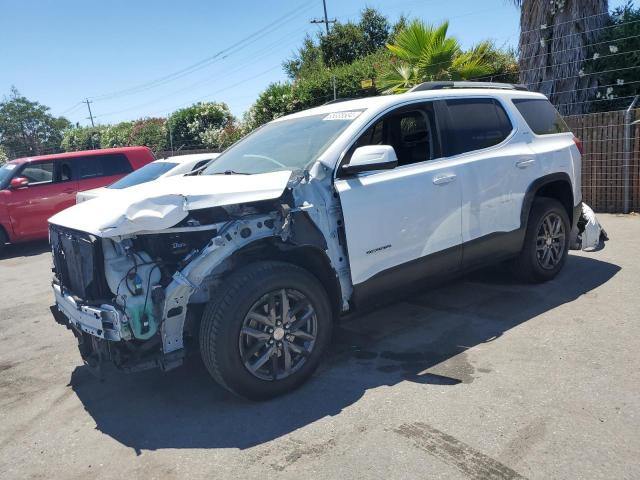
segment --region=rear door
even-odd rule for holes
[[[96,155],[73,158],[74,164],[78,174],[78,187],[79,191],[84,191],[109,185],[129,173],[133,170],[126,156],[120,153],[112,154]]]
[[[26,177],[30,183],[24,188],[9,190],[6,195],[8,212],[15,235],[18,240],[28,240],[46,238],[48,229],[47,222],[48,218],[75,203],[75,193],[77,189],[77,184],[68,163],[60,160],[54,161],[50,160],[29,163],[24,166],[16,173],[15,177]]]
[[[447,119],[444,145],[445,153],[451,160],[457,162],[461,171],[463,259],[466,267],[485,262],[497,256],[508,255],[520,249],[518,232],[521,225],[521,205],[527,188],[538,176],[539,166],[527,140],[517,130],[517,121],[511,117],[500,100],[487,97],[445,99]]]
[[[377,293],[444,270],[454,270],[459,267],[461,258],[461,193],[457,167],[442,157],[435,102],[425,102],[396,109],[375,122],[365,131],[350,149],[342,163],[348,163],[349,157],[358,146],[377,144],[394,146],[399,162],[395,169],[376,171],[340,178],[339,171],[335,184],[342,205],[351,273],[357,296]]]

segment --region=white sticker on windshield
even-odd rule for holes
[[[6,164],[4,168],[7,170],[11,171],[17,167],[17,164]]]
[[[341,112],[337,112],[331,113],[324,117],[322,121],[333,120],[352,120],[358,117],[362,112],[358,111],[345,111]]]

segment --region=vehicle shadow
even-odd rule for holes
[[[5,260],[22,257],[26,257],[38,255],[50,251],[50,247],[48,241],[44,240],[45,241],[35,241],[26,243],[22,243],[14,245],[7,245],[0,254],[0,260]]]
[[[263,403],[248,402],[229,394],[213,382],[200,362],[164,374],[154,371],[129,375],[114,373],[101,383],[84,367],[77,367],[71,375],[70,385],[96,423],[97,429],[138,452],[166,448],[248,448],[278,438],[327,416],[336,415],[359,400],[368,389],[410,381],[424,385],[426,396],[430,385],[449,385],[453,388],[462,388],[488,371],[467,361],[465,351],[481,343],[498,340],[504,332],[543,313],[573,300],[605,283],[621,269],[616,265],[580,256],[571,256],[561,274],[554,281],[539,285],[518,285],[504,269],[496,268],[479,272],[439,288],[416,294],[374,312],[352,318],[337,327],[333,346],[319,371],[301,388],[285,396]]]

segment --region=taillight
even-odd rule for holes
[[[580,153],[582,156],[584,153],[583,145],[581,141],[581,140],[574,136],[573,138],[574,142]]]

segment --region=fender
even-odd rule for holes
[[[521,230],[525,233],[530,211],[534,200],[539,190],[546,185],[560,181],[566,183],[571,193],[571,208],[567,211],[572,225],[574,218],[573,190],[571,180],[568,174],[564,172],[556,172],[538,178],[530,184],[525,193],[522,206],[521,215]]]

